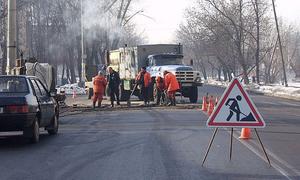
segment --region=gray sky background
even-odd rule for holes
[[[174,33],[179,25],[183,20],[184,13],[184,9],[192,5],[193,0],[138,0],[138,1],[134,8],[134,12],[142,9],[145,11],[142,13],[153,18],[153,20],[140,14],[134,16],[132,20],[138,25],[138,31],[142,33],[147,37],[149,43],[170,43],[174,42]],[[299,25],[300,19],[300,0],[276,0],[277,10],[278,16],[282,17],[283,19],[295,24]]]

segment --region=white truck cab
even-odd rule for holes
[[[190,101],[191,102],[195,104],[198,98],[198,91],[197,87],[202,85],[201,79],[199,71],[194,71],[192,66],[188,66],[183,64],[183,55],[177,54],[171,54],[165,53],[163,54],[156,54],[148,56],[148,62],[147,71],[152,75],[150,76],[154,78],[158,76],[159,76],[163,77],[163,73],[164,71],[168,71],[174,74],[180,84],[180,93],[185,97],[189,97]]]

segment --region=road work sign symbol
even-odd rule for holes
[[[265,122],[247,93],[242,86],[239,81],[235,77],[232,81],[223,94],[220,100],[207,122],[207,127],[244,127],[261,128],[265,127]]]

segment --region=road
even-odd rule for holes
[[[132,180],[151,179],[168,179],[172,180],[183,179],[300,179],[300,158],[299,153],[300,145],[299,141],[300,135],[300,102],[278,98],[259,95],[250,93],[267,124],[267,128],[259,130],[261,137],[271,159],[272,167],[268,165],[254,134],[251,140],[238,140],[240,129],[235,129],[233,147],[233,158],[229,162],[229,133],[227,129],[219,130],[207,160],[202,168],[201,164],[205,151],[213,131],[205,126],[207,115],[198,109],[188,109],[163,107],[158,108],[154,107],[114,111],[89,111],[72,115],[61,117],[59,134],[55,136],[48,136],[44,131],[38,144],[27,144],[20,136],[3,134],[0,139],[0,164],[1,179],[106,179],[128,179]],[[210,86],[204,86],[199,89],[200,97],[208,92],[219,97],[225,88]]]

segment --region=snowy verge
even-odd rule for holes
[[[86,93],[85,89],[78,86],[78,84],[74,83],[76,84],[66,84],[62,86],[55,88],[57,89],[57,93],[60,93],[64,91],[66,93],[64,94],[71,95],[72,95],[75,91],[76,95],[81,95],[86,94]]]
[[[260,93],[271,96],[280,97],[297,100],[300,100],[300,83],[289,83],[289,87],[285,87],[285,86],[278,84],[266,85],[262,85],[252,84],[252,83],[248,85],[243,84],[244,88],[255,93]],[[213,85],[217,86],[226,87],[229,85],[229,82],[219,81],[213,79],[209,79],[204,83],[207,84]]]

